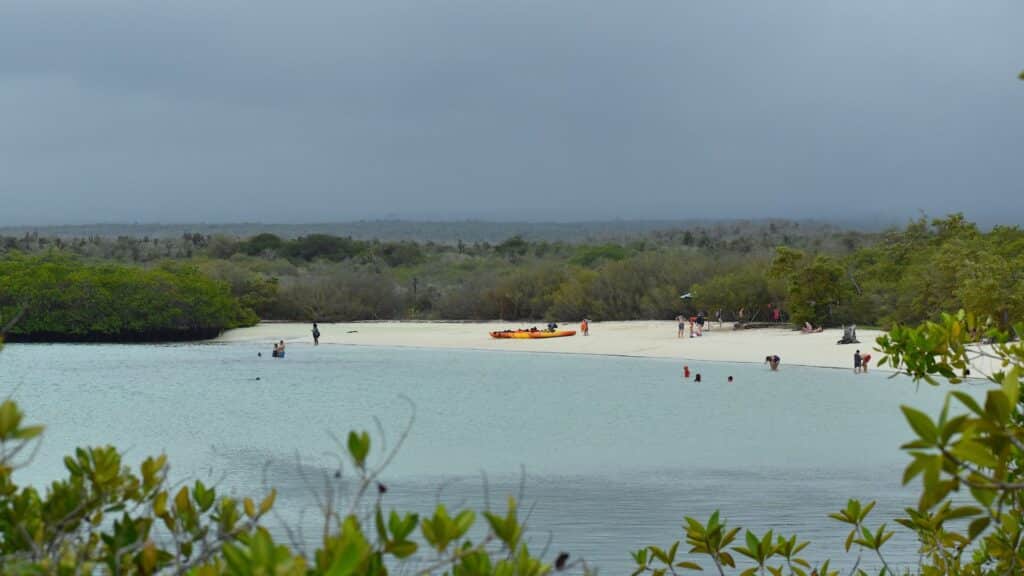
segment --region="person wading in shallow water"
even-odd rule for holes
[[[312,334],[315,346],[317,346],[319,341],[320,333],[318,326],[316,322],[314,322],[312,328]]]
[[[871,355],[868,353],[862,355],[862,361],[861,370],[863,374],[868,372],[869,363],[871,359]]]

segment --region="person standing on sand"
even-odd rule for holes
[[[862,357],[860,353],[859,348],[854,355],[854,373],[860,373],[862,366]]]
[[[870,360],[871,360],[871,354],[863,354],[861,364],[861,373],[867,373]]]
[[[685,335],[685,325],[684,320],[682,315],[678,315],[676,319],[678,327],[677,334],[677,338],[683,338]]]
[[[589,334],[589,323],[587,319],[583,317],[581,324],[581,331],[583,336],[588,336]]]
[[[315,346],[317,346],[319,341],[320,333],[318,326],[314,321],[312,329],[312,334]]]

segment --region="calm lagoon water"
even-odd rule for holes
[[[667,544],[681,536],[684,515],[705,518],[718,508],[730,522],[762,531],[770,527],[814,541],[806,556],[852,564],[853,558],[842,553],[843,527],[824,515],[843,506],[848,497],[880,501],[872,524],[890,520],[914,501],[915,487],[900,487],[900,473],[907,460],[897,446],[912,437],[898,409],[904,402],[934,413],[941,406],[943,391],[879,373],[859,376],[849,371],[785,366],[776,374],[759,365],[687,362],[704,380],[700,385],[680,378],[682,361],[495,352],[290,345],[285,361],[259,357],[253,344],[194,344],[163,346],[61,345],[8,345],[0,358],[0,389],[20,402],[32,421],[48,425],[44,445],[32,467],[20,473],[21,481],[43,483],[63,473],[62,456],[76,446],[112,443],[123,449],[132,465],[148,454],[168,453],[175,478],[200,478],[237,494],[259,495],[267,484],[279,488],[278,511],[292,525],[307,525],[304,541],[316,546],[316,492],[335,479],[339,449],[331,434],[341,438],[352,428],[377,431],[376,417],[393,443],[412,413],[407,397],[416,408],[412,435],[382,478],[388,488],[384,505],[427,512],[436,504],[482,506],[486,492],[494,506],[503,508],[506,494],[524,492],[533,548],[582,556],[608,574],[628,574],[630,550],[646,544]],[[911,565],[917,560],[913,538],[899,530],[889,547],[891,564]]]

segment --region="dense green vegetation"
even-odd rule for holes
[[[982,317],[991,317],[1006,329],[1010,318],[1024,317],[1024,231],[1016,227],[996,227],[985,234],[958,214],[929,223],[923,219],[912,223],[901,231],[884,234],[874,245],[861,248],[844,257],[805,253],[779,247],[769,274],[787,281],[786,305],[796,323],[830,324],[856,322],[888,326],[895,323],[912,324],[927,320],[936,320],[944,313],[967,308]]]
[[[0,260],[0,318],[21,317],[11,328],[9,338],[25,341],[128,341],[181,340],[213,337],[225,329],[255,323],[258,317],[234,297],[225,283],[210,279],[193,266],[182,263],[166,262],[151,268],[113,264],[87,265],[56,253],[40,256],[12,255]]]
[[[525,320],[575,321],[585,316],[595,320],[667,319],[701,310],[722,313],[724,320],[769,321],[769,307],[781,307],[785,321],[818,325],[915,323],[964,307],[989,315],[1001,322],[1024,313],[1024,232],[1014,226],[982,231],[956,214],[945,219],[913,221],[902,230],[870,233],[783,221],[731,222],[654,231],[613,242],[535,242],[515,235],[497,244],[365,240],[317,233],[288,238],[265,232],[246,238],[188,233],[176,238],[51,238],[28,234],[21,237],[0,237],[0,255],[22,253],[64,255],[88,267],[117,262],[126,281],[131,274],[127,267],[177,274],[194,269],[228,287],[240,306],[264,319],[338,321],[386,319]],[[223,327],[247,321],[223,301],[210,325]],[[679,299],[687,291],[694,299]]]

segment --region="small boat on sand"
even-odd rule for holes
[[[573,336],[576,334],[576,330],[531,330],[521,329],[519,330],[510,330],[490,332],[491,337],[499,339],[539,339]]]

